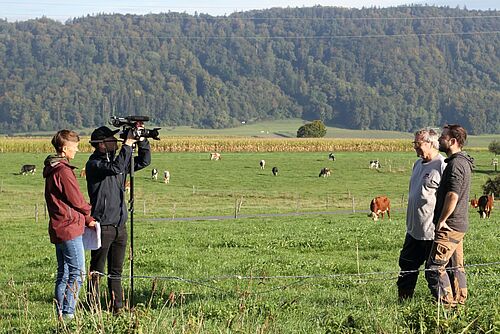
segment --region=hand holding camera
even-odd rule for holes
[[[149,117],[145,116],[135,116],[121,117],[111,116],[110,122],[113,126],[118,127],[123,127],[122,131],[119,136],[124,140],[126,145],[131,145],[139,140],[144,140],[144,138],[151,138],[155,140],[160,140],[159,135],[159,130],[162,128],[146,129],[144,126],[144,122],[149,121]],[[131,144],[129,144],[132,137],[135,141]]]

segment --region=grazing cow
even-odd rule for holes
[[[167,184],[169,183],[170,179],[170,174],[168,170],[165,170],[164,173],[164,183]]]
[[[36,166],[34,165],[24,165],[21,167],[20,174],[25,175],[27,175],[29,173],[33,175],[36,171]]]
[[[477,208],[478,206],[478,200],[476,194],[474,198],[475,199],[470,200],[470,205],[471,203],[472,208]]]
[[[490,195],[484,195],[479,198],[478,203],[478,213],[480,214],[480,218],[489,218],[494,205],[494,194]]]
[[[277,167],[273,167],[272,170],[273,175],[276,176],[278,175],[278,168]]]
[[[266,164],[265,160],[260,160],[260,167],[261,169],[265,169],[265,164]]]
[[[333,153],[329,153],[328,159],[334,161],[335,161],[335,157]]]
[[[86,169],[84,166],[80,172],[80,177],[85,178],[86,178]]]
[[[130,182],[128,179],[125,184],[125,189],[127,193],[130,193],[130,186],[131,188],[130,183]]]
[[[381,166],[379,160],[371,160],[369,166],[370,169],[379,169]]]
[[[151,174],[152,172],[151,177],[152,179],[157,180],[158,176],[158,170],[155,168],[153,168]]]
[[[368,214],[368,216],[373,218],[374,221],[378,221],[379,214],[383,220],[384,214],[386,211],[389,219],[390,220],[391,220],[390,215],[390,200],[385,196],[379,196],[374,198],[371,202],[370,207],[370,214]]]
[[[329,177],[331,174],[331,170],[329,168],[325,167],[326,168],[322,168],[319,174],[319,177],[323,176],[324,177]]]
[[[210,153],[210,160],[221,160],[221,156],[220,153],[215,152],[211,152],[213,153]]]

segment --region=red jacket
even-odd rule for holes
[[[77,180],[73,171],[76,167],[70,165],[67,159],[56,156],[49,156],[45,159],[44,166],[43,175],[45,179],[45,198],[50,218],[48,231],[49,231],[50,240],[53,244],[73,239],[83,234],[85,225],[95,220],[90,215],[91,209],[91,205],[86,202],[80,190]]]

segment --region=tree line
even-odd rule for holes
[[[500,60],[500,21],[498,11],[475,11],[457,8],[425,6],[408,7],[349,9],[316,6],[308,8],[279,8],[234,13],[228,16],[176,13],[141,15],[100,15],[75,18],[63,23],[44,18],[12,23],[0,19],[0,129],[4,132],[27,132],[68,127],[76,128],[93,127],[106,123],[111,115],[147,115],[158,125],[189,125],[204,128],[220,128],[237,126],[244,122],[295,117],[320,120],[329,125],[357,129],[412,131],[423,126],[460,122],[473,134],[497,133],[500,128]]]

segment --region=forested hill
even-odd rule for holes
[[[236,13],[222,17],[173,13],[149,15],[98,15],[74,19],[63,24],[46,18],[14,23],[0,20],[0,133],[89,127],[106,123],[110,115],[148,115],[157,125],[189,125],[211,128],[229,127],[252,121],[293,117],[324,120],[328,124],[349,128],[411,131],[422,126],[456,122],[463,124],[474,134],[500,132],[500,11],[474,11],[423,6],[380,9],[347,9],[328,7],[274,9]]]

